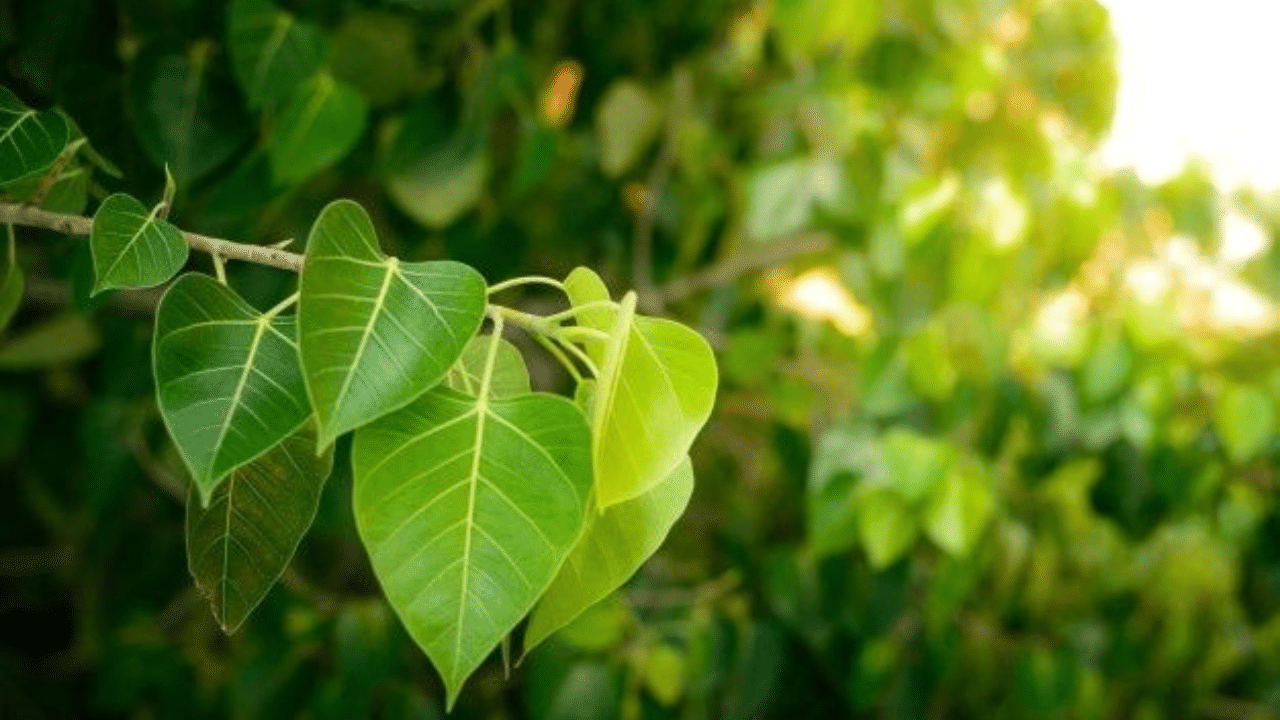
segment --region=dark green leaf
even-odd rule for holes
[[[207,276],[189,273],[178,280],[166,293],[157,311],[153,361],[160,410],[168,429],[199,490],[205,503],[228,473],[262,455],[309,420],[311,415],[297,354],[294,317],[258,313],[228,287]]]
[[[297,183],[341,160],[355,145],[364,131],[367,113],[366,102],[355,90],[326,73],[321,73],[295,91],[278,116],[268,144],[268,155],[276,182],[282,184]]]
[[[25,177],[42,172],[51,166],[63,151],[69,141],[69,129],[63,117],[56,111],[36,111],[26,107],[14,94],[4,87],[0,87],[0,185]]]
[[[125,194],[115,194],[106,199],[95,214],[90,238],[95,276],[93,295],[112,288],[150,287],[167,281],[180,271],[188,259],[189,249],[179,229],[159,217],[163,202],[148,211],[137,199]]]
[[[83,316],[69,312],[36,326],[14,337],[8,342],[0,346],[0,370],[23,371],[50,369],[76,363],[95,353],[102,343],[96,326]]]
[[[322,69],[327,53],[327,40],[321,29],[282,10],[268,0],[235,0],[228,9],[228,42],[236,77],[248,100],[250,108],[272,107],[286,100],[295,90]]]
[[[235,632],[287,567],[301,539],[314,519],[319,503],[322,487],[332,468],[332,451],[316,455],[314,434],[309,429],[290,436],[253,461],[235,470],[215,491],[206,508],[194,488],[187,499],[186,542],[189,569],[199,589],[208,597],[215,618],[226,633]]]

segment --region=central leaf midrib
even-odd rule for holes
[[[335,415],[337,415],[350,388],[352,380],[356,372],[377,319],[384,308],[386,296],[394,273],[396,262],[395,258],[389,258],[383,263],[386,269],[382,285],[376,298],[369,319],[345,377],[334,402]]]
[[[223,450],[223,444],[237,406],[249,376],[269,320],[265,317],[256,323],[255,333],[247,354],[245,364],[233,395],[215,446],[215,454],[206,471],[206,479],[210,479],[213,474],[214,467]]]
[[[163,203],[156,205],[144,219],[142,224],[120,251],[116,258],[110,267],[104,271],[101,278],[109,278],[115,269],[147,229],[156,223],[155,218]]]

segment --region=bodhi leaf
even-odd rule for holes
[[[186,506],[186,542],[189,570],[198,587],[209,600],[214,616],[225,633],[235,632],[284,571],[315,516],[324,482],[332,469],[332,450],[317,457],[314,451],[314,434],[308,429],[289,436],[261,457],[235,470],[214,493],[207,507],[203,507],[193,487]]]
[[[268,144],[268,155],[276,183],[287,184],[299,182],[342,159],[354,146],[364,131],[367,109],[365,101],[355,90],[326,73],[321,73],[297,90],[281,111]]]
[[[478,395],[470,398],[445,387],[437,387],[405,408],[357,430],[353,449],[354,507],[358,530],[391,606],[442,676],[451,708],[464,681],[528,612],[553,579],[582,530],[591,478],[589,429],[580,410],[565,398],[534,392],[502,400],[490,394],[497,343],[492,343]]]
[[[666,479],[639,497],[617,504],[588,519],[586,529],[553,582],[541,599],[531,618],[524,637],[524,651],[526,655],[538,644],[625,583],[658,548],[688,504],[695,483],[690,459],[686,456]]]
[[[499,339],[496,357],[489,388],[491,397],[503,398],[531,392],[531,383],[527,367],[519,350],[507,340]],[[451,388],[467,395],[475,396],[480,387],[491,341],[489,337],[476,336],[468,343],[459,359],[447,373],[445,383]]]
[[[67,312],[21,333],[0,346],[0,371],[26,371],[50,369],[77,363],[95,353],[102,344],[97,326],[84,316],[73,312]]]
[[[16,259],[14,230],[12,225],[5,223],[3,245],[0,245],[0,330],[4,329],[18,309],[24,290],[24,276]]]
[[[450,261],[403,263],[380,252],[370,219],[357,203],[339,200],[324,208],[311,232],[300,282],[299,325],[301,356],[309,393],[317,412],[321,447],[327,447],[337,436],[407,404],[441,381],[479,328],[486,304],[486,283],[470,266]]]
[[[279,104],[323,67],[327,53],[327,40],[321,29],[309,23],[299,21],[291,14],[281,10],[268,0],[236,0],[228,10],[228,40],[236,77],[248,100],[249,107],[255,109]]]
[[[69,138],[69,129],[63,117],[56,111],[36,111],[26,107],[12,92],[0,85],[0,184],[4,184],[45,170],[52,165],[67,145]]]
[[[608,332],[609,341],[593,351],[600,373],[592,402],[593,452],[597,498],[600,509],[637,497],[667,478],[686,454],[712,410],[718,379],[714,356],[707,342],[697,332],[670,320],[635,316],[634,311],[635,295],[630,293],[617,308],[591,308],[579,312],[577,321],[585,327]],[[608,297],[602,281],[592,272],[581,267],[565,279],[566,292],[576,308]]]
[[[160,411],[176,447],[195,480],[202,502],[207,504],[221,481],[233,470],[257,458],[302,426],[311,416],[297,355],[294,317],[259,313],[224,285],[207,276],[189,273],[178,280],[166,293],[157,310],[153,360]]]
[[[120,193],[109,196],[100,206],[94,217],[90,239],[94,270],[94,295],[111,288],[153,286],[169,280],[185,265],[189,252],[180,230],[159,216],[165,203],[158,204],[149,211],[134,197]]]

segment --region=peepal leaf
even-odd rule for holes
[[[686,507],[692,493],[694,477],[690,460],[687,455],[666,479],[639,497],[617,504],[589,518],[586,530],[535,609],[524,635],[524,654],[625,583],[658,548]]]
[[[235,632],[284,571],[315,516],[324,482],[332,469],[332,451],[316,456],[313,433],[306,429],[286,438],[259,458],[235,470],[214,493],[207,507],[203,507],[193,488],[186,507],[186,544],[189,570],[197,586],[209,600],[214,616],[225,633]]]
[[[589,429],[580,410],[565,398],[535,392],[505,399],[491,397],[493,351],[476,397],[470,398],[445,387],[436,388],[403,409],[356,431],[353,453],[354,506],[358,530],[391,606],[442,676],[451,707],[464,681],[528,612],[553,579],[581,532],[591,480]]]
[[[228,40],[236,77],[247,98],[251,109],[278,105],[323,67],[328,50],[326,36],[317,26],[301,21],[268,0],[235,0],[228,10]]]
[[[257,458],[304,425],[311,416],[296,350],[294,317],[262,315],[224,285],[205,275],[189,274],[179,279],[164,295],[157,312],[153,360],[160,412],[177,448],[194,479],[202,501],[207,504],[220,483],[230,472]]]
[[[300,282],[299,325],[301,357],[310,396],[318,415],[321,447],[326,447],[339,435],[408,404],[442,380],[480,326],[486,304],[486,285],[481,275],[465,264],[449,261],[405,263],[381,253],[371,221],[358,203],[337,200],[322,211],[310,235]]]
[[[163,202],[148,211],[137,199],[120,193],[108,196],[95,214],[90,238],[95,280],[92,295],[108,289],[124,287],[150,287],[170,280],[185,264],[190,253],[179,229],[160,217]]]
[[[0,330],[4,329],[18,309],[24,290],[24,276],[16,259],[14,230],[12,225],[5,223],[3,245],[0,245]]]
[[[281,110],[268,144],[268,156],[275,180],[282,185],[299,182],[341,160],[354,146],[364,131],[368,106],[358,92],[326,73],[321,73],[297,90]]]
[[[638,496],[664,480],[676,467],[711,414],[718,382],[717,366],[711,348],[697,332],[677,322],[634,315],[634,294],[629,294],[618,308],[586,309],[577,316],[582,325],[609,333],[609,342],[595,353],[600,372],[592,403],[593,453],[597,499],[601,510]],[[572,304],[582,306],[599,300],[605,286],[594,273],[575,271],[564,283]],[[613,317],[604,323],[606,313]]]
[[[27,107],[8,89],[0,86],[0,185],[46,170],[52,165],[67,145],[69,138],[69,129],[64,118],[56,111],[36,111]]]
[[[489,390],[491,397],[503,398],[531,392],[531,383],[527,367],[521,354],[515,345],[504,339],[499,339]],[[480,388],[492,339],[487,336],[476,336],[467,344],[458,360],[445,376],[445,383],[451,388],[467,395],[475,396]]]

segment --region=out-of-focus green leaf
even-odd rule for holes
[[[858,514],[859,536],[872,567],[878,569],[884,569],[898,560],[914,545],[918,532],[918,524],[915,514],[899,494],[883,488],[870,491],[859,501]]]
[[[615,593],[589,607],[557,632],[556,639],[576,649],[591,652],[602,652],[617,646],[635,624],[635,618],[624,600]],[[533,648],[526,630],[523,654],[527,655]]]
[[[940,325],[932,324],[911,339],[907,345],[908,357],[908,372],[912,385],[921,395],[935,401],[943,401],[949,398],[954,391],[959,377],[950,357],[950,350],[944,329]]]
[[[374,107],[386,106],[400,100],[418,84],[421,72],[415,48],[415,28],[407,17],[393,13],[356,11],[349,14],[334,33],[330,63],[334,76],[356,88]]]
[[[516,346],[504,339],[500,339],[489,386],[491,395],[496,398],[504,398],[531,392],[531,385],[528,370],[522,355]],[[447,372],[444,381],[447,386],[464,394],[474,396],[480,387],[492,339],[486,336],[476,336],[467,344],[458,360]]]
[[[810,56],[833,48],[849,55],[857,55],[875,35],[880,25],[880,3],[875,0],[781,0],[777,3],[775,27],[784,48],[796,57]]]
[[[57,177],[47,188],[46,194],[39,206],[48,211],[79,215],[83,212],[88,202],[89,173],[87,168],[71,164],[61,169]],[[35,196],[46,183],[46,175],[33,175],[4,187],[5,194],[13,200],[31,204]]]
[[[1242,464],[1254,458],[1272,438],[1275,428],[1275,410],[1273,398],[1265,392],[1254,387],[1245,385],[1232,385],[1220,394],[1214,407],[1214,423],[1229,458],[1236,464]]]
[[[15,233],[12,225],[6,224],[3,227],[3,245],[0,245],[0,333],[4,330],[16,312],[20,304],[25,284],[21,266],[17,263],[16,252]]]
[[[962,468],[948,474],[941,489],[932,498],[926,510],[924,530],[932,541],[953,555],[965,555],[972,549],[976,541],[986,527],[994,509],[994,499],[989,481],[984,475],[972,468]]]
[[[960,193],[961,185],[954,173],[948,173],[940,176],[922,178],[908,188],[898,207],[898,222],[903,237],[909,246],[916,244],[935,228],[954,204]]]
[[[702,335],[676,322],[634,315],[635,294],[628,294],[619,306],[588,309],[578,312],[578,320],[583,326],[609,333],[609,340],[597,354],[598,375],[591,414],[596,497],[602,509],[641,495],[667,478],[687,453],[695,437],[711,414],[718,382],[718,372],[713,352]],[[578,268],[563,283],[571,302],[579,308],[608,294],[598,276],[585,268]],[[664,418],[662,425],[653,423],[653,418]]]
[[[356,524],[391,606],[442,675],[451,708],[465,680],[526,614],[552,580],[580,534],[586,511],[591,478],[589,430],[581,411],[565,398],[535,393],[500,400],[490,395],[491,367],[486,369],[474,399],[442,387],[431,391],[404,408],[357,431],[353,454]]]
[[[588,518],[586,528],[553,582],[543,595],[531,617],[524,636],[524,652],[528,653],[546,638],[625,583],[658,548],[687,505],[693,489],[694,479],[691,463],[687,456],[668,478],[638,497],[612,506]]]
[[[628,79],[619,79],[612,83],[602,98],[595,117],[596,138],[599,145],[601,166],[605,173],[612,177],[620,176],[632,166],[656,136],[661,124],[661,108],[646,89],[636,81]]]
[[[186,55],[164,53],[157,49],[145,48],[134,62],[130,86],[131,115],[143,146],[157,166],[169,165],[179,185],[186,189],[231,158],[247,141],[253,126],[240,107],[233,84],[216,61],[209,45],[197,43]]]
[[[753,172],[747,179],[747,206],[744,221],[747,232],[754,239],[760,241],[772,240],[807,228],[812,221],[817,207],[834,203],[846,192],[844,173],[838,163],[829,158],[795,159]]]
[[[235,0],[228,9],[228,43],[236,77],[248,100],[250,108],[272,107],[281,103],[323,68],[328,50],[326,37],[321,29],[282,10],[269,0]]]
[[[100,348],[101,340],[97,327],[84,316],[68,313],[26,330],[0,346],[0,371],[27,371],[49,369],[76,363],[94,354]]]
[[[891,430],[883,436],[883,451],[890,470],[889,479],[890,486],[909,502],[918,502],[930,495],[943,479],[952,464],[952,453],[948,447],[938,441],[921,436],[908,429],[899,427]]]
[[[385,181],[388,192],[399,208],[420,224],[429,228],[442,228],[451,224],[475,205],[484,192],[489,171],[488,156],[483,145],[461,138],[457,138],[428,149],[390,174]]]
[[[1106,332],[1097,338],[1091,353],[1088,357],[1083,368],[1082,389],[1084,399],[1090,403],[1098,403],[1112,398],[1124,388],[1132,368],[1133,354],[1122,332]]]
[[[284,571],[315,516],[324,482],[332,469],[332,450],[316,456],[314,432],[305,430],[288,437],[253,461],[238,468],[216,489],[206,507],[193,485],[186,504],[186,544],[189,569],[198,587],[209,600],[214,616],[225,633],[235,632]]]
[[[686,670],[685,655],[674,647],[664,642],[650,649],[643,659],[642,674],[645,686],[662,705],[669,708],[675,706],[683,697],[686,684]]]
[[[870,430],[837,426],[824,434],[815,447],[806,493],[807,540],[815,553],[822,555],[845,551],[858,541],[859,490],[864,481],[883,482],[888,476],[888,468],[879,445]]]
[[[300,353],[309,393],[318,417],[320,445],[326,448],[337,436],[411,402],[442,379],[479,328],[486,304],[486,285],[481,275],[466,265],[449,261],[406,263],[382,254],[371,220],[359,204],[341,199],[330,204],[319,215],[309,237],[301,278],[298,316]]]
[[[339,161],[349,153],[364,132],[368,108],[363,98],[351,87],[322,72],[296,89],[277,117],[268,144],[268,155],[276,183],[295,184]]]
[[[556,130],[531,121],[522,124],[521,129],[519,157],[511,184],[511,193],[516,197],[521,197],[534,189],[546,178],[554,163],[559,143],[559,134]]]
[[[8,89],[0,86],[0,185],[4,184],[44,171],[54,163],[67,145],[69,134],[67,123],[57,111],[36,111],[27,107]]]
[[[95,213],[90,239],[95,277],[93,295],[114,288],[150,287],[167,281],[180,271],[188,259],[189,249],[179,229],[160,217],[164,204],[158,204],[149,211],[137,199],[119,192],[107,198]]]
[[[259,457],[310,420],[311,414],[297,353],[295,317],[259,313],[225,285],[208,276],[193,273],[183,276],[166,292],[157,311],[153,361],[160,412],[200,494],[201,501],[207,504],[222,480],[235,469]]]

